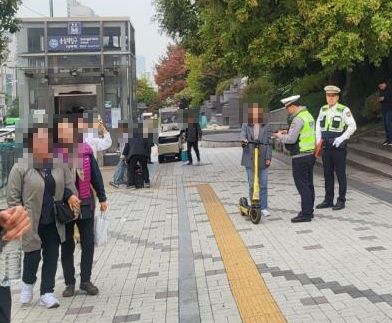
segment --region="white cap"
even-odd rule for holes
[[[292,96],[282,99],[281,102],[285,107],[287,107],[299,100],[301,96],[299,95],[295,95],[293,96]]]
[[[324,90],[327,94],[339,94],[341,91],[342,90],[338,87],[333,85],[329,85],[325,87]]]

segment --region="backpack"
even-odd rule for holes
[[[135,171],[135,185],[136,189],[139,189],[144,188],[144,181],[143,170],[140,161],[137,161],[136,165],[135,166],[134,173]]]

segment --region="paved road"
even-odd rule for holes
[[[224,148],[220,149],[202,149],[202,164],[198,166],[184,166],[180,163],[154,164],[152,188],[134,191],[108,189],[110,200],[110,243],[96,250],[93,280],[101,290],[97,297],[78,295],[70,299],[60,298],[61,307],[52,311],[38,306],[38,283],[35,289],[33,306],[23,308],[18,304],[19,286],[13,288],[13,322],[180,322],[213,322],[282,322],[280,314],[289,322],[392,322],[392,256],[391,223],[392,205],[350,187],[348,194],[347,209],[338,213],[327,210],[317,212],[314,222],[294,225],[289,221],[298,211],[299,200],[294,187],[289,165],[275,159],[270,170],[269,199],[272,216],[256,226],[238,214],[237,202],[240,196],[246,195],[247,186],[245,172],[239,165],[241,148]],[[317,200],[321,202],[323,195],[323,180],[316,175]],[[59,297],[63,289],[62,272],[59,266],[56,293]]]

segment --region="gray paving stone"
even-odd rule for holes
[[[112,321],[112,323],[124,323],[138,321],[140,320],[141,316],[140,314],[130,314],[132,315],[116,316],[114,317]]]
[[[92,312],[94,308],[94,306],[89,306],[85,307],[75,308],[70,308],[66,311],[65,315],[73,315],[88,314]]]
[[[154,277],[159,276],[159,272],[149,272],[145,273],[141,273],[137,275],[137,278],[139,278]]]
[[[302,248],[305,250],[314,250],[323,249],[323,247],[319,244],[315,245],[305,246]]]
[[[374,247],[369,247],[365,249],[369,251],[371,252],[376,251],[381,251],[386,250],[386,248],[382,246],[376,246]]]

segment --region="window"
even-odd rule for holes
[[[82,35],[85,36],[100,36],[100,28],[98,27],[83,27],[82,30]]]
[[[105,49],[116,50],[121,50],[121,28],[119,27],[105,27],[104,30],[103,44]]]
[[[28,52],[34,53],[39,52],[43,52],[44,50],[44,28],[28,28],[27,32],[28,34]]]
[[[48,36],[67,36],[68,34],[68,29],[65,27],[50,27],[52,28],[48,28]]]

